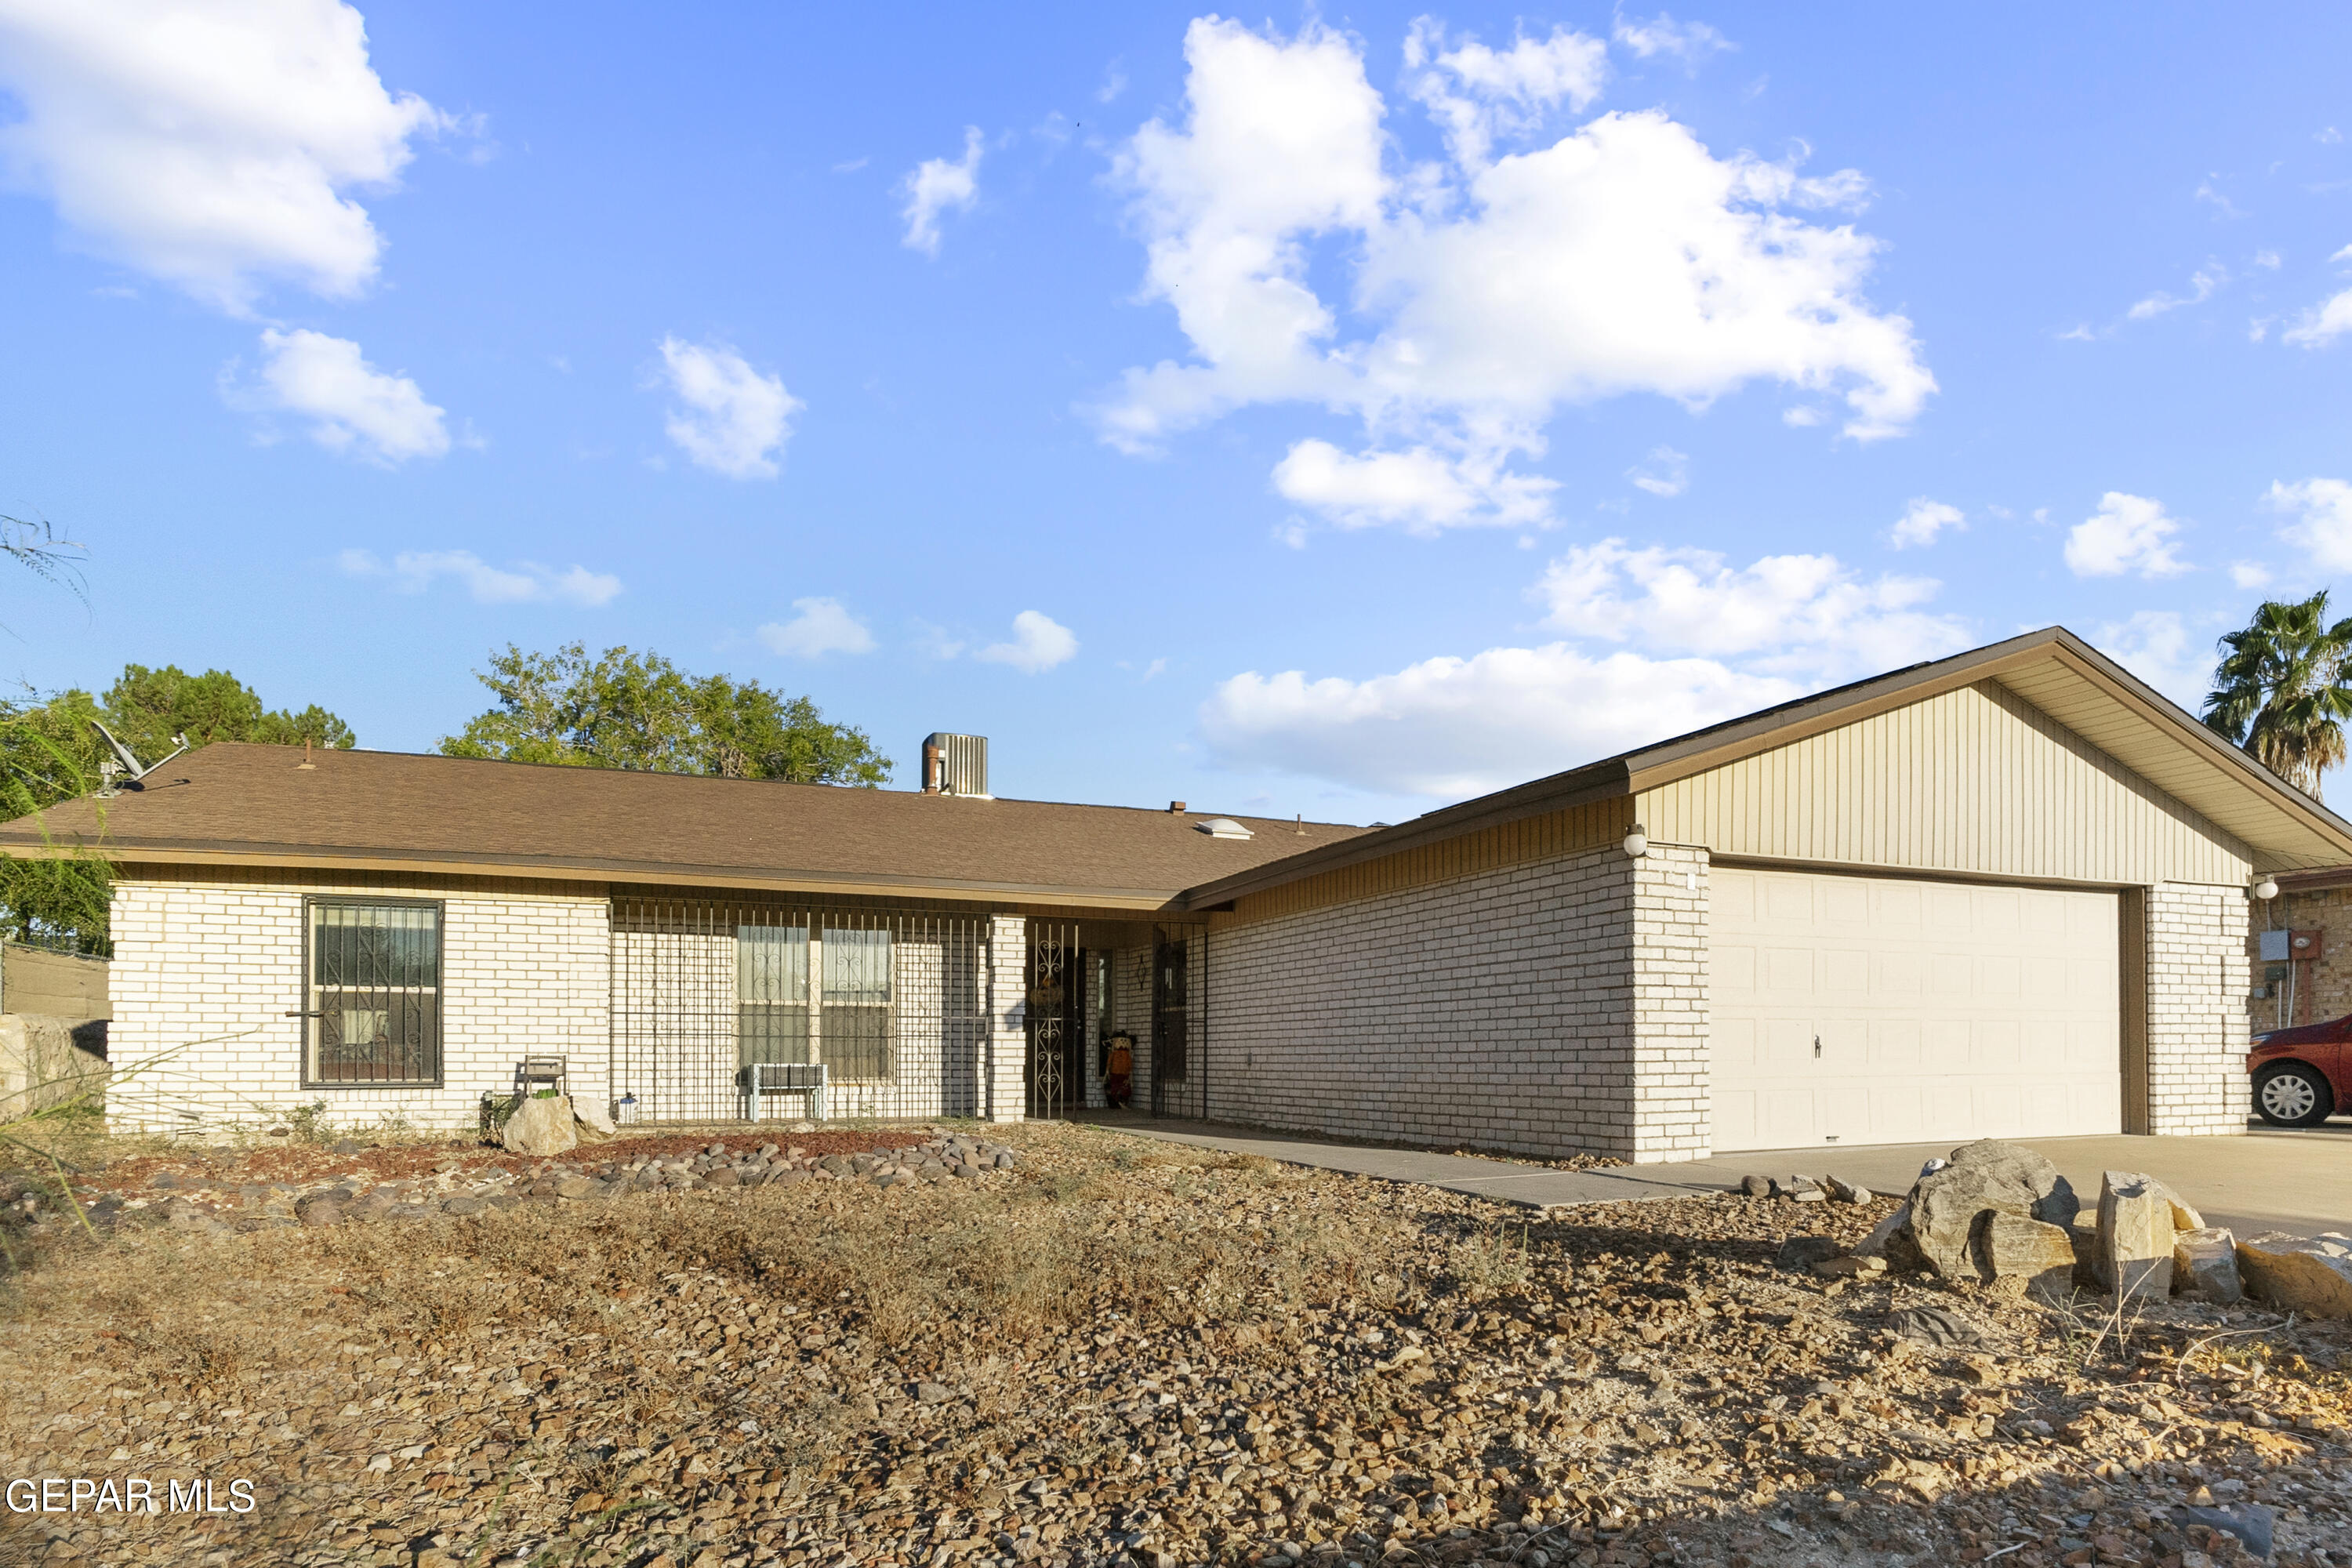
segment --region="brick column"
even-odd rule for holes
[[[1631,863],[1632,1071],[1629,1154],[1636,1163],[1706,1157],[1711,1152],[1712,1120],[1708,975],[1708,852],[1703,847],[1653,844],[1644,858]]]
[[[2243,1133],[2251,1106],[2244,1058],[2250,1042],[2244,999],[2250,985],[2247,895],[2236,886],[2164,883],[2147,890],[2148,1131],[2160,1135]]]
[[[1025,1119],[1024,1071],[1026,1050],[1026,921],[1019,916],[992,916],[988,942],[989,985],[988,1028],[982,1055],[978,1115],[991,1122],[1015,1122]]]

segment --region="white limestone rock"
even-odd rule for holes
[[[527,1098],[506,1122],[502,1142],[508,1152],[537,1157],[548,1157],[570,1152],[579,1144],[573,1108],[567,1095]]]
[[[2241,1277],[2248,1294],[2284,1310],[2315,1317],[2352,1318],[2352,1237],[2332,1232],[2310,1239],[2279,1232],[2236,1242],[2236,1251]]]

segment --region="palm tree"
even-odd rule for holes
[[[2328,624],[2326,589],[2299,603],[2264,602],[2246,627],[2221,638],[2223,652],[2204,707],[2203,721],[2285,780],[2315,798],[2321,795],[2321,774],[2347,760],[2344,721],[2352,716],[2352,617]]]

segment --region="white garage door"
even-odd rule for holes
[[[1718,1150],[2111,1133],[2121,1131],[2117,895],[1844,875],[1717,868],[1710,888],[1714,1145]]]

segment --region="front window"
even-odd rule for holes
[[[317,900],[309,903],[309,984],[306,1000],[310,1081],[317,1085],[437,1086],[441,1074],[441,907],[436,903]]]
[[[892,941],[889,930],[821,927],[813,934],[808,926],[768,927],[743,925],[737,927],[739,1064],[824,1062],[831,1081],[879,1080],[892,1075]],[[812,998],[812,970],[822,981]]]
[[[740,1063],[809,1063],[811,1042],[809,998],[809,933],[806,927],[763,927],[745,925],[738,928],[739,1055]]]
[[[824,991],[821,1027],[824,1058],[829,1065],[829,1077],[837,1080],[884,1079],[891,1074],[892,933],[887,929],[825,929],[822,932]]]

